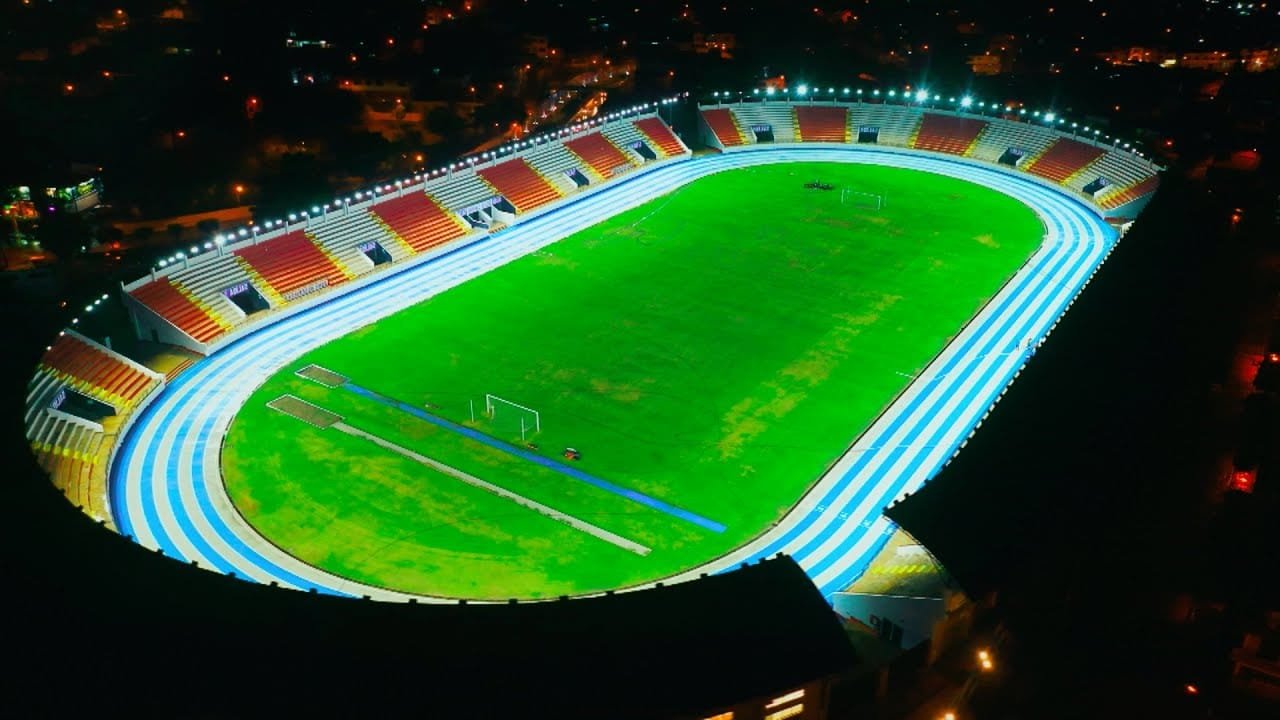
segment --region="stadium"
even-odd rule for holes
[[[976,431],[1157,190],[1159,167],[1119,139],[1050,113],[915,92],[807,91],[783,97],[762,93],[701,104],[684,138],[667,122],[684,98],[635,107],[224,234],[170,257],[120,290],[138,338],[176,348],[166,364],[130,358],[71,325],[53,339],[28,385],[25,421],[28,443],[57,488],[100,524],[179,563],[282,588],[377,600],[454,603],[586,597],[692,581],[783,554],[794,559],[828,600],[848,588],[865,572],[896,530],[883,511],[936,476]]]

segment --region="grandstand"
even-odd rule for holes
[[[1080,173],[1105,154],[1105,150],[1091,144],[1063,137],[1059,138],[1047,148],[1044,152],[1028,161],[1026,168],[1028,172],[1063,184]]]
[[[922,111],[919,107],[885,104],[856,104],[850,108],[850,118],[852,125],[853,139],[858,142],[873,142],[880,145],[888,145],[898,147],[909,147],[909,142],[921,120]]]
[[[50,476],[55,486],[71,500],[91,515],[109,522],[105,466],[122,422],[165,382],[163,376],[71,330],[62,332],[45,353],[28,386],[24,424],[27,440],[39,464]]]
[[[447,212],[431,198],[421,192],[411,191],[402,196],[374,204],[370,208],[371,220],[380,225],[385,234],[396,241],[392,244],[408,248],[411,253],[421,253],[466,235],[469,230],[455,214]]]
[[[523,158],[514,158],[477,170],[477,174],[481,177],[501,196],[513,205],[517,211],[523,214],[562,197],[564,193],[551,184],[548,179],[537,171]]]
[[[321,220],[313,220],[310,233],[316,244],[330,257],[336,258],[358,275],[373,270],[377,262],[374,258],[387,262],[397,262],[410,257],[414,252],[412,247],[402,242],[393,234],[389,234],[385,228],[367,208],[343,213],[334,211]],[[385,256],[377,252],[379,248],[386,252]]]
[[[634,164],[619,148],[612,143],[600,132],[594,132],[572,138],[565,142],[565,147],[589,166],[594,174],[601,179],[607,179],[632,168]]]
[[[492,200],[495,195],[493,188],[472,171],[460,171],[441,177],[425,186],[426,192],[436,202],[447,210],[458,212]]]
[[[1058,136],[1051,128],[1022,122],[1004,121],[992,121],[987,124],[986,130],[980,137],[970,153],[970,157],[992,163],[997,163],[1012,150],[1016,151],[1010,158],[1018,158],[1016,164],[1020,167],[1025,159],[1040,155]]]
[[[806,142],[824,142],[847,143],[849,138],[848,110],[843,106],[826,106],[798,105],[794,107],[796,119],[796,140]]]
[[[207,343],[222,335],[231,328],[231,323],[225,321],[210,308],[209,304],[195,297],[190,291],[175,283],[173,279],[165,277],[129,290],[129,295],[158,316],[199,343]]]
[[[1105,211],[1115,209],[1155,192],[1159,184],[1159,176],[1151,175],[1135,183],[1122,188],[1117,191],[1105,194],[1098,203]]]
[[[925,113],[923,119],[911,144],[913,148],[959,155],[968,155],[980,136],[989,124],[983,119],[933,113]]]
[[[158,375],[142,366],[87,340],[73,332],[67,332],[56,340],[41,360],[42,367],[64,382],[67,386],[110,405],[118,411],[130,411],[159,381]]]
[[[522,159],[526,162],[551,185],[564,194],[576,189],[576,183],[572,178],[575,173],[582,174],[583,164],[580,158],[572,153],[561,143],[548,142],[536,145],[521,155]],[[583,179],[590,179],[583,173]]]
[[[654,117],[649,117],[634,122],[635,127],[643,133],[651,141],[650,146],[654,146],[662,152],[664,157],[672,157],[687,154],[688,150],[680,140],[660,118]]]
[[[708,127],[718,141],[721,147],[732,147],[746,144],[747,140],[732,111],[726,108],[715,107],[702,110],[702,116]]]
[[[761,103],[740,103],[732,106],[731,111],[737,120],[740,127],[753,135],[757,135],[755,128],[767,128],[773,142],[793,142],[796,136],[795,123],[795,114],[790,104],[775,102],[763,102]]]
[[[268,297],[278,300],[273,305],[308,294],[317,290],[342,284],[355,274],[339,265],[336,260],[313,242],[305,231],[294,230],[280,237],[237,250],[234,254],[256,286],[269,288],[275,294]]]

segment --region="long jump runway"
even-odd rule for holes
[[[844,588],[862,573],[894,528],[883,508],[932,479],[975,430],[1109,253],[1118,236],[1095,212],[1064,192],[989,166],[906,152],[833,146],[749,149],[666,164],[515,226],[494,237],[405,270],[252,332],[196,364],[155,396],[127,433],[111,467],[111,508],[121,533],[170,557],[259,582],[328,593],[394,600],[411,596],[357,583],[305,564],[264,539],[245,522],[226,495],[220,473],[220,447],[234,414],[263,380],[308,351],[614,215],[711,173],[762,164],[814,161],[874,164],[919,170],[975,182],[1012,196],[1034,209],[1046,226],[1045,240],[1024,266],[793,508],[770,530],[732,553],[667,580],[691,579],[783,552],[794,557],[826,597]]]

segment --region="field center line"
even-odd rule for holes
[[[503,498],[623,549],[641,556],[647,556],[651,550],[647,547],[573,516],[439,462],[377,436],[341,422],[336,422],[330,427],[346,434],[367,440],[385,449],[410,459],[469,485]]]
[[[348,380],[341,387],[361,396],[407,413],[445,429],[512,455],[643,505],[717,533],[723,533],[727,526],[639,492],[613,483],[499,440],[489,435],[438,416],[406,403],[357,385]]]

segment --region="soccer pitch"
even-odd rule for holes
[[[1020,266],[1040,243],[1044,227],[1029,207],[980,185],[915,171],[869,165],[794,163],[726,171],[694,182],[304,355],[261,386],[236,416],[223,445],[223,474],[229,495],[246,520],[267,539],[308,563],[353,580],[412,593],[482,599],[535,598],[613,589],[657,580],[724,554],[771,527]],[[288,394],[307,421],[267,406]],[[297,372],[314,364],[331,372],[302,377]],[[576,461],[561,456],[569,446],[582,453]],[[878,210],[860,192],[884,198]]]

